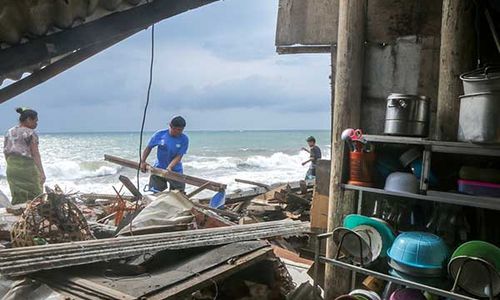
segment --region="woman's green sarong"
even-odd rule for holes
[[[11,155],[7,159],[7,168],[6,170],[7,180],[9,184],[12,197],[12,204],[24,203],[32,200],[39,195],[42,194],[42,186],[40,180],[40,173],[33,159],[21,156]]]

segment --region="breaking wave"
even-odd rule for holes
[[[86,162],[80,163],[72,161],[62,161],[57,163],[49,164],[45,164],[44,167],[47,177],[50,178],[70,180],[89,178],[106,176],[113,175],[118,173],[120,169],[119,167],[109,166],[101,162]]]
[[[287,169],[300,169],[301,162],[308,158],[306,153],[300,153],[292,155],[281,152],[277,152],[269,156],[256,155],[245,158],[231,157],[214,157],[192,156],[186,156],[187,162],[186,160],[183,164],[185,168],[189,168],[197,170],[224,170],[222,169],[231,170],[246,170],[257,169],[264,170]]]

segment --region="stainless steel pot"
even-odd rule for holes
[[[500,91],[500,67],[487,67],[462,74],[460,77],[463,83],[464,93],[465,95],[479,93],[489,92],[496,91]]]
[[[480,93],[465,95],[460,97],[460,110],[459,121],[458,140],[462,141],[482,143],[500,143],[500,91],[495,92]]]
[[[429,128],[429,116],[430,98],[424,96],[401,94],[392,93],[387,99],[387,103],[385,125],[384,133],[390,135],[413,136],[424,137],[428,136]]]

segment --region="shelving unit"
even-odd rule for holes
[[[413,145],[422,147],[422,170],[420,182],[420,189],[419,194],[391,192],[380,188],[366,187],[347,184],[342,184],[342,189],[347,190],[358,191],[358,214],[360,214],[362,205],[363,197],[364,193],[371,193],[388,196],[386,200],[397,199],[412,199],[465,206],[490,209],[500,211],[500,198],[475,196],[455,193],[429,190],[428,187],[432,153],[443,153],[481,156],[500,157],[500,147],[491,145],[479,145],[470,143],[434,141],[428,139],[405,137],[373,135],[364,135],[367,141],[376,144],[394,144],[410,146]],[[451,282],[444,282],[439,286],[435,286],[393,276],[382,270],[377,270],[372,267],[366,267],[355,265],[338,258],[334,259],[325,257],[320,255],[321,243],[332,236],[332,232],[323,234],[317,236],[317,240],[315,252],[315,267],[322,263],[327,263],[335,266],[353,271],[353,274],[359,273],[372,276],[387,281],[422,290],[441,296],[453,299],[466,300],[478,299],[461,294],[444,289],[443,285],[449,284],[451,287]],[[315,269],[315,279],[317,273],[317,269]]]

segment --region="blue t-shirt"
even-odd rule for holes
[[[187,153],[189,141],[188,137],[184,133],[176,137],[170,135],[169,130],[167,129],[158,131],[152,136],[147,146],[152,149],[157,146],[157,159],[155,162],[154,167],[166,169],[172,160],[178,155],[183,155]],[[180,162],[171,169],[175,172],[183,173],[182,163]]]

